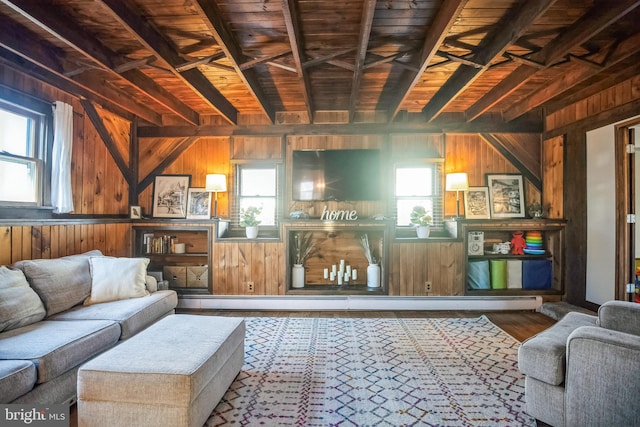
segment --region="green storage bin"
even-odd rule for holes
[[[491,287],[493,289],[507,289],[507,261],[503,259],[490,260]]]

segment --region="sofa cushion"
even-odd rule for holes
[[[47,382],[84,362],[111,347],[118,341],[120,334],[120,328],[118,323],[112,321],[100,320],[74,321],[54,321],[44,320],[39,322],[16,329],[0,333],[0,360],[23,360],[33,362],[37,368],[37,383]]]
[[[635,335],[640,335],[640,304],[624,301],[608,301],[601,305],[598,311],[598,325],[604,328]]]
[[[176,292],[171,290],[155,292],[147,297],[115,301],[87,306],[79,306],[51,317],[49,320],[112,320],[120,323],[121,329],[121,335],[120,339],[124,340],[141,331],[164,315],[172,313],[178,302]]]
[[[567,339],[574,330],[582,326],[595,326],[597,317],[577,312],[570,312],[554,325],[531,338],[527,340],[520,346],[518,354],[518,363],[519,369],[523,374],[552,385],[561,385],[565,379],[566,351]]]
[[[30,391],[36,383],[37,374],[35,365],[31,361],[17,360],[0,360],[0,403],[9,403],[20,396]]]
[[[84,301],[84,305],[88,305],[100,303],[140,297],[149,295],[146,289],[146,269],[150,260],[145,258],[90,257],[89,262],[91,274],[91,289],[90,296]]]
[[[61,312],[83,302],[89,295],[91,291],[91,278],[89,266],[89,257],[103,255],[98,249],[86,253],[53,259],[43,259],[19,261],[13,265],[22,270],[31,286],[37,293],[44,304],[48,316]]]
[[[46,314],[45,308],[42,302],[34,290],[30,288],[22,270],[13,270],[4,266],[0,266],[0,332],[21,327],[42,320]]]

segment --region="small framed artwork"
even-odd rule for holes
[[[155,177],[153,193],[153,217],[162,218],[186,218],[186,213],[188,189],[190,184],[191,175],[159,175]]]
[[[187,219],[209,219],[211,210],[211,192],[207,191],[203,188],[188,188]]]
[[[141,219],[142,217],[142,213],[141,206],[130,206],[130,219]]]
[[[465,215],[466,219],[490,219],[489,192],[488,187],[470,187],[466,192],[465,199]]]
[[[518,174],[486,174],[486,179],[489,193],[490,209],[490,214],[492,219],[507,218],[525,218],[525,206],[523,176]]]

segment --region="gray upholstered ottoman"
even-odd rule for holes
[[[202,426],[241,369],[244,362],[244,349],[245,327],[244,320],[239,318],[190,315],[170,315],[124,342],[83,365],[78,372],[78,423],[79,427],[184,426]]]

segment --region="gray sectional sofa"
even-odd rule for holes
[[[146,275],[147,259],[104,257],[100,251],[91,251],[86,253],[58,258],[21,261],[10,267],[0,266],[0,403],[71,404],[76,398],[77,371],[82,364],[139,332],[166,315],[174,313],[178,298],[174,291],[158,290],[154,279]]]

